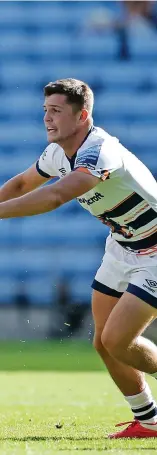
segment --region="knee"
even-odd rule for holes
[[[110,356],[118,360],[122,360],[123,358],[123,353],[126,349],[126,348],[121,341],[120,341],[112,334],[107,333],[105,330],[102,332],[101,339],[101,343]]]
[[[95,349],[101,357],[103,354],[103,359],[104,357],[106,352],[106,356],[108,356],[108,354],[102,343],[101,338],[101,333],[99,334],[95,334],[93,340],[93,345]]]
[[[101,340],[101,334],[97,335],[98,334],[95,334],[93,340],[93,345],[95,349],[98,353],[102,350],[103,346]]]

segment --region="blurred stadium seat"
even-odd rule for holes
[[[118,43],[116,37],[113,33],[108,33],[103,36],[103,40],[101,34],[100,36],[89,34],[80,35],[78,39],[76,41],[73,46],[73,60],[78,61],[82,61],[85,59],[87,62],[91,60],[95,62],[100,63],[101,59],[116,59],[116,58],[118,54]]]
[[[123,144],[139,156],[152,171],[156,174],[157,120],[157,31],[143,21],[137,23],[127,28],[127,37],[129,49],[129,59],[120,59],[120,42],[118,34],[112,28],[101,31],[92,30],[89,26],[89,16],[94,15],[97,8],[107,7],[117,14],[118,2],[20,2],[13,2],[0,2],[0,90],[1,94],[0,113],[0,180],[1,184],[15,174],[23,171],[35,161],[47,145],[43,122],[43,86],[51,80],[67,77],[73,77],[84,80],[93,88],[95,95],[94,121],[115,136],[119,137]],[[74,200],[53,213],[36,217],[0,221],[0,232],[1,257],[0,266],[0,303],[9,303],[13,301],[17,291],[17,279],[24,280],[27,294],[32,304],[48,305],[56,299],[56,281],[65,276],[69,282],[72,299],[83,303],[90,300],[90,285],[103,254],[104,244],[108,231],[103,225],[82,210]]]

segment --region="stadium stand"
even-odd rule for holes
[[[119,137],[123,144],[130,149],[147,164],[154,174],[157,172],[156,159],[157,133],[156,127],[157,117],[157,31],[143,19],[136,21],[136,29],[130,24],[127,29],[127,39],[129,55],[125,60],[121,58],[119,37],[112,27],[100,31],[90,28],[90,17],[107,5],[113,17],[119,15],[117,2],[44,2],[15,2],[0,2],[0,93],[1,97],[0,110],[0,183],[3,184],[6,180],[30,166],[38,157],[46,146],[46,136],[42,120],[43,86],[51,80],[66,77],[73,77],[84,80],[91,85],[95,93],[94,121],[112,134]],[[90,302],[90,284],[103,254],[105,240],[108,230],[82,210],[76,202],[73,201],[53,213],[30,218],[0,221],[0,231],[1,258],[0,265],[0,303],[9,304],[15,299],[19,281],[24,281],[30,302],[35,305],[49,305],[56,301],[56,282],[66,278],[69,282],[72,302]]]

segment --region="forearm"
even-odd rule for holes
[[[99,181],[98,177],[81,172],[72,172],[68,175],[61,179],[53,185],[49,185],[44,188],[34,190],[29,193],[17,198],[9,200],[5,202],[0,203],[0,218],[6,218],[19,217],[30,216],[40,214],[51,211],[59,207],[63,204],[72,200],[86,193],[92,189],[95,188]]]
[[[39,214],[47,212],[55,209],[61,205],[61,203],[55,191],[52,192],[51,186],[47,186],[47,187],[32,191],[32,192],[19,198],[10,200],[6,202],[0,204],[0,218],[8,218],[19,217],[30,216]]]
[[[25,186],[21,184],[20,174],[18,179],[18,176],[14,177],[6,182],[0,189],[0,203],[5,201],[19,197],[25,194],[26,192],[24,187]]]

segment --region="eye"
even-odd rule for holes
[[[59,110],[55,108],[53,110],[56,114],[56,112],[59,113],[60,113],[60,110]]]

